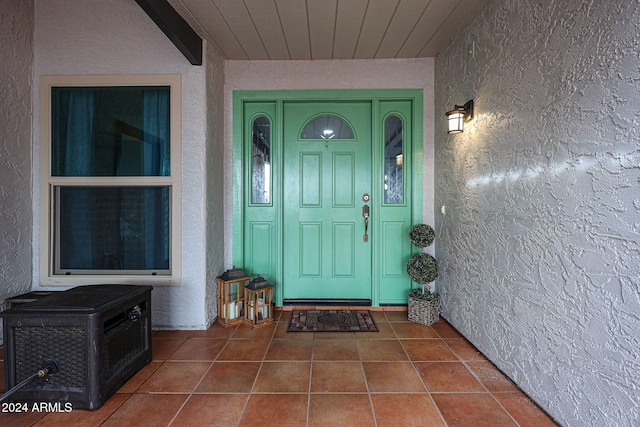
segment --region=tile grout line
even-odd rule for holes
[[[168,424],[168,426],[172,425],[195,393],[197,389],[204,380],[204,379],[209,372],[220,355],[229,342],[229,338],[227,338],[225,343],[223,347],[219,351],[211,362],[209,366],[195,386],[187,398],[180,407],[174,416]],[[186,344],[193,337],[189,336],[185,341],[176,351],[177,352],[179,348]]]
[[[472,360],[462,359],[449,345],[445,339],[443,339],[444,344],[455,354],[463,365],[481,385],[498,405],[501,409],[502,408],[512,421],[518,426],[521,424],[516,420],[508,409],[496,398],[495,393],[488,388],[480,378],[478,374],[467,364],[470,362],[475,362]],[[521,391],[519,387],[513,383],[509,377],[505,374],[490,360],[482,353],[478,351],[482,355],[485,361],[476,361],[479,362],[488,363],[502,375],[509,380],[516,389]],[[456,330],[461,339],[478,350],[473,344],[472,344],[461,334]]]
[[[194,387],[176,413],[166,426],[172,425],[195,393],[197,389],[204,380],[206,376],[210,371],[218,359],[220,355],[228,345],[231,337],[235,332],[234,330],[231,335],[225,338],[226,341],[224,345],[218,352],[213,360],[186,360],[184,361],[202,362],[206,361],[211,363],[200,379]],[[167,358],[167,360],[163,361],[163,365],[168,362],[170,357],[174,354],[184,345],[191,339],[198,339],[191,336],[188,336],[180,346],[172,353]],[[200,338],[203,339],[217,339],[215,338]],[[164,393],[167,394],[181,394],[179,393]],[[144,381],[150,380],[151,376]],[[149,393],[152,394],[161,394],[159,393]],[[143,386],[141,385],[138,389]]]
[[[254,394],[260,394],[254,392],[255,386],[262,371],[263,366],[268,352],[271,347],[275,333],[278,325],[276,320],[273,330],[269,339],[269,343],[266,348],[261,361],[257,372],[253,382],[246,399],[244,406],[238,419],[238,427],[244,417],[250,401]]]
[[[365,384],[366,388],[366,392],[370,405],[370,407],[375,426],[377,427],[378,423],[371,393],[371,392],[364,367],[364,361],[361,354],[360,350],[359,341],[362,341],[357,339],[357,334],[356,336],[356,351],[358,352],[358,356],[360,360],[360,365]],[[386,314],[385,317],[386,319]]]
[[[309,383],[307,397],[306,425],[308,427],[310,422],[311,400],[311,393],[313,377],[313,370],[315,351],[316,341],[315,332],[312,332],[313,336],[312,335],[311,354],[310,358],[309,379]]]
[[[440,408],[435,401],[433,397],[433,393],[429,389],[426,384],[422,376],[415,365],[415,361],[411,359],[411,358],[406,350],[402,341],[398,335],[395,329],[391,326],[393,331],[396,336],[398,341],[405,352],[416,374],[420,380],[424,387],[430,399],[430,400],[437,412],[440,416],[445,426],[448,426],[448,423],[441,411]],[[436,330],[433,331],[439,336]],[[441,337],[439,339],[443,341]]]
[[[470,360],[464,360],[449,345],[445,339],[442,340],[445,346],[457,357],[459,361],[471,374],[486,391],[491,397],[505,412],[514,423],[518,426],[520,425],[510,412],[502,404],[495,396],[493,392],[487,387],[476,372],[468,366],[467,362],[470,362]],[[503,375],[502,371],[500,370],[494,365],[483,355],[487,361],[489,363]],[[467,342],[469,341],[464,338],[461,334],[461,338]]]

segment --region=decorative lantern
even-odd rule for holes
[[[455,105],[453,110],[446,113],[447,118],[448,122],[448,133],[453,134],[458,133],[462,133],[464,129],[464,123],[470,120],[474,117],[474,104],[473,99],[461,106],[459,105]]]
[[[250,282],[250,278],[241,270],[234,267],[228,270],[218,277],[218,320],[225,328],[231,326],[239,324],[243,321],[243,317],[245,305],[245,298],[244,287]]]
[[[258,276],[247,285],[245,285],[245,303],[246,309],[244,315],[244,324],[253,328],[264,326],[273,322],[272,309],[272,294],[273,286],[268,283],[264,278]]]

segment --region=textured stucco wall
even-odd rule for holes
[[[436,257],[442,266],[437,284],[442,295],[443,315],[459,330],[564,426],[636,426],[640,424],[640,119],[640,2],[634,0],[562,1],[497,0],[490,3],[472,23],[436,59],[436,206],[446,205],[446,215],[437,215]],[[476,118],[462,135],[446,135],[444,112],[472,98],[476,104]]]
[[[28,1],[19,2],[8,0],[0,0],[0,300],[27,292],[31,289],[32,230],[31,183],[31,139],[33,64],[33,38],[34,18],[33,5]]]
[[[207,180],[206,184],[207,192],[206,209],[207,260],[206,281],[207,285],[206,298],[207,321],[211,323],[217,318],[217,284],[216,277],[223,273],[224,269],[224,173],[231,168],[225,169],[224,154],[224,62],[221,57],[210,45],[207,50],[206,64],[207,68],[207,139],[206,172]]]
[[[153,322],[155,328],[204,328],[208,326],[206,311],[206,273],[205,144],[207,127],[206,66],[192,66],[155,24],[133,0],[35,0],[35,93],[39,92],[39,81],[41,75],[112,74],[182,74],[182,272],[181,285],[176,287],[156,286],[153,292]],[[39,130],[36,126],[34,138],[34,182],[34,210],[37,219],[39,210]],[[34,123],[39,123],[39,98],[35,98]],[[39,224],[35,223],[34,239],[36,249],[39,242]],[[34,288],[38,288],[39,271],[34,271]],[[34,269],[38,269],[39,261],[37,253],[34,262]]]
[[[301,90],[324,89],[423,89],[424,98],[423,119],[423,176],[423,221],[429,224],[434,224],[433,198],[434,194],[433,153],[433,112],[434,62],[433,58],[418,59],[368,60],[270,61],[225,61],[225,164],[231,164],[233,136],[232,98],[234,90]],[[225,263],[227,268],[231,267],[232,257],[232,176],[230,168],[225,177]]]

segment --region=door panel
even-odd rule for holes
[[[354,153],[333,153],[333,207],[354,207],[355,199],[355,191],[354,184],[356,172],[355,169],[355,158]]]
[[[252,270],[257,272],[264,277],[271,277],[274,272],[272,271],[273,259],[272,249],[273,245],[273,228],[271,222],[256,221],[250,223],[249,230],[250,230],[248,243],[250,258],[252,261]]]
[[[371,243],[364,241],[364,219],[362,215],[362,194],[371,192],[371,102],[328,103],[324,102],[291,102],[284,105],[284,222],[284,235],[283,242],[284,262],[283,287],[285,299],[313,298],[324,299],[348,298],[353,299],[371,299]],[[302,131],[307,122],[322,115],[337,115],[350,125],[354,133],[354,138],[344,140],[329,138],[323,139],[320,132],[317,139],[301,139]]]
[[[401,262],[402,258],[398,259],[398,255],[403,255],[403,248],[408,246],[406,229],[409,224],[405,221],[384,221],[382,224],[382,234],[381,238],[383,243],[382,248],[383,252],[382,257],[382,278],[401,278],[405,277],[406,273],[405,267],[407,263]]]
[[[300,254],[299,274],[299,278],[320,278],[322,274],[322,223],[299,222],[299,240],[297,248]],[[285,242],[285,249],[289,246]]]
[[[322,153],[303,153],[300,153],[300,179],[301,179],[299,191],[300,208],[321,207],[322,199]]]
[[[351,223],[333,223],[333,230],[332,250],[333,254],[333,266],[332,277],[337,278],[354,278],[356,269],[355,267],[356,263],[355,261],[356,253],[354,245],[356,236],[355,228],[355,224]]]

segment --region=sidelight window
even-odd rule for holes
[[[391,115],[385,120],[384,125],[385,140],[384,145],[384,202],[391,204],[400,204],[404,202],[403,167],[404,158],[403,129],[403,121],[398,115]]]
[[[264,116],[259,116],[253,120],[252,128],[251,169],[252,195],[251,202],[254,204],[269,204],[271,199],[271,127],[270,120]]]

